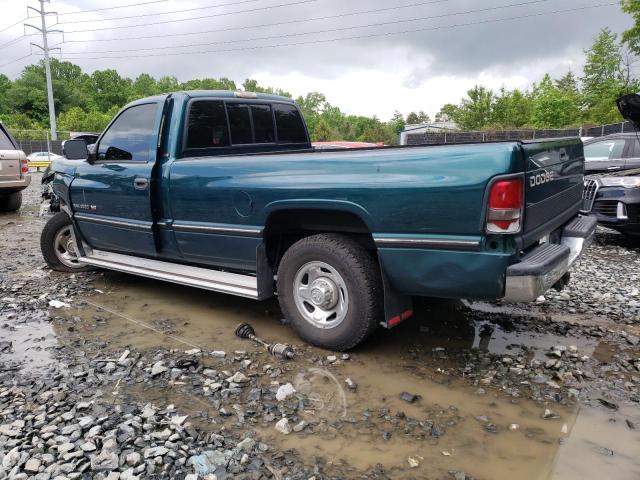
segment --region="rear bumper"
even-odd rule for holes
[[[31,181],[31,175],[26,175],[25,177],[19,180],[11,181],[6,181],[0,180],[0,195],[10,193],[16,192],[22,190],[26,188],[30,185]]]
[[[586,217],[577,217],[563,227],[560,244],[543,244],[537,247],[522,258],[520,262],[513,264],[507,269],[504,302],[530,302],[536,299],[559,281],[569,270],[573,264],[593,240],[597,223],[596,219],[590,215]]]

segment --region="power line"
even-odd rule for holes
[[[2,44],[0,44],[0,49],[6,47],[10,46],[26,38],[27,38],[27,36],[23,34],[18,37],[11,40]]]
[[[9,65],[14,63],[32,56],[34,54],[30,53],[26,55],[15,59],[10,61],[3,64],[0,64],[0,68],[2,68]]]
[[[196,11],[207,9],[217,8],[257,2],[262,0],[242,0],[242,1],[218,4],[209,6],[197,7],[171,11],[127,16],[96,19],[90,19],[56,23],[59,25],[93,22],[106,21],[119,20],[135,18],[181,13]]]
[[[130,55],[87,57],[67,57],[71,60],[86,59],[91,60],[114,59],[135,58],[165,56],[190,55],[220,53],[253,50],[284,47],[309,45],[314,44],[323,44],[349,40],[394,36],[429,31],[445,30],[455,28],[531,18],[549,15],[568,13],[609,6],[618,5],[617,2],[606,3],[559,10],[492,19],[442,26],[427,27],[393,32],[376,33],[320,40],[252,46],[213,50],[209,50],[186,52],[177,52],[147,53],[140,55]],[[82,51],[75,54],[81,55]],[[63,53],[64,57],[68,53]]]
[[[167,46],[161,48],[182,48],[229,44],[266,40],[327,33],[332,33],[363,28],[368,28],[400,24],[404,23],[443,18],[453,16],[481,13],[509,8],[525,6],[549,2],[550,0],[528,0],[530,1],[485,8],[421,17],[360,25],[335,28],[297,33],[275,35],[234,40],[176,45]],[[93,54],[156,50],[160,47],[145,48],[125,49],[82,52],[66,52],[72,54]]]
[[[131,4],[127,4],[118,6],[100,8],[70,12],[63,12],[56,14],[59,16],[80,14],[94,12],[104,11],[118,9],[134,7],[146,5],[150,4],[161,3],[167,2],[169,0],[151,0],[149,1]]]
[[[2,29],[0,29],[0,33],[1,33],[19,24],[28,19],[28,17],[26,17]]]
[[[65,40],[65,43],[82,43],[105,42],[161,38],[183,36],[196,35],[253,29],[266,27],[279,26],[331,19],[342,18],[357,15],[362,15],[409,8],[447,2],[451,0],[431,0],[429,1],[423,1],[410,4],[375,9],[363,10],[338,14],[316,17],[254,25],[249,25],[201,31],[140,36],[84,40]]]
[[[293,6],[312,3],[319,1],[320,0],[298,0],[298,1],[287,3],[283,3],[269,6],[231,12],[227,12],[183,19],[178,19],[131,25],[107,27],[103,27],[94,29],[76,30],[65,32],[66,33],[97,32],[98,31],[131,28],[165,24],[204,19],[218,17],[234,15],[242,13],[246,13],[269,10],[276,8]]]

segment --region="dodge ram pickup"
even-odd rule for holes
[[[313,150],[298,106],[288,98],[243,92],[187,91],[141,99],[123,107],[92,147],[75,140],[65,142],[65,159],[54,162],[48,182],[60,211],[49,220],[40,237],[44,260],[55,270],[71,272],[95,266],[259,300],[277,295],[285,318],[304,340],[326,348],[346,351],[363,341],[379,324],[391,328],[412,315],[414,296],[482,299],[521,302],[533,301],[551,287],[561,288],[569,279],[569,269],[595,235],[595,219],[578,216],[582,203],[584,159],[582,142],[578,137],[542,141],[325,150]]]
[[[24,152],[18,148],[18,144],[0,122],[0,212],[14,211],[20,208],[22,201],[22,190],[28,187],[31,181],[31,177],[29,173],[27,158]]]

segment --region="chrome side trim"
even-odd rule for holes
[[[401,238],[388,237],[386,238],[378,238],[374,240],[377,247],[396,248],[437,248],[463,250],[480,250],[480,242],[475,240],[440,239],[429,239]]]
[[[81,214],[75,214],[74,217],[77,220],[113,226],[122,227],[132,228],[144,230],[151,230],[152,224],[151,222],[138,223],[130,222],[119,220],[108,219],[103,217],[92,216]]]
[[[262,228],[240,227],[228,227],[220,226],[198,225],[180,223],[174,222],[173,227],[174,231],[179,231],[199,233],[207,233],[225,235],[237,235],[257,237],[262,236]]]
[[[96,250],[87,249],[87,255],[80,257],[83,263],[104,268],[193,287],[255,299],[258,299],[258,286],[257,277],[213,270],[209,269],[178,264],[162,261]]]

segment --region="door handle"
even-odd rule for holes
[[[134,188],[138,190],[146,190],[148,186],[148,179],[143,177],[139,177],[134,179]]]
[[[607,170],[618,170],[622,168],[623,167],[617,166],[611,166],[613,167],[608,167]]]

